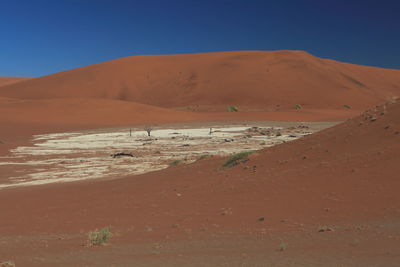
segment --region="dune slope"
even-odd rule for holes
[[[0,191],[1,232],[8,235],[37,234],[76,233],[111,224],[118,233],[111,246],[127,245],[131,239],[137,242],[169,242],[170,238],[190,238],[199,234],[204,239],[214,239],[221,235],[232,237],[239,245],[246,237],[262,235],[267,242],[275,232],[285,229],[305,236],[301,244],[307,248],[312,236],[317,241],[318,229],[329,229],[336,232],[331,235],[324,235],[323,247],[329,245],[331,249],[325,251],[315,247],[307,252],[318,251],[314,259],[335,255],[336,250],[349,249],[339,237],[362,231],[362,237],[379,239],[380,244],[392,244],[384,250],[374,250],[374,258],[368,258],[368,250],[361,250],[352,255],[350,265],[362,265],[371,260],[378,262],[385,261],[385,266],[393,266],[398,259],[399,252],[394,243],[385,243],[386,236],[399,231],[395,226],[399,215],[400,161],[400,103],[381,106],[370,110],[360,116],[334,127],[296,141],[266,149],[250,157],[249,161],[227,169],[221,168],[222,160],[210,158],[191,165],[174,167],[160,172],[110,181],[12,189]],[[338,256],[331,262],[326,262],[326,266],[337,266]],[[368,229],[373,223],[378,223],[381,230]],[[257,247],[252,253],[266,253]],[[365,246],[369,248],[374,245],[367,242]],[[319,266],[314,261],[308,266]],[[209,254],[210,260],[217,255]],[[282,238],[284,231],[277,235]]]
[[[0,77],[0,87],[3,86],[8,85],[19,82],[24,81],[31,79],[33,78],[27,77]]]
[[[75,98],[94,98],[124,100],[165,107],[187,107],[195,109],[199,106],[222,109],[229,105],[237,105],[243,108],[259,108],[267,110],[293,109],[295,105],[299,104],[306,108],[331,109],[343,109],[344,104],[356,109],[363,109],[381,102],[388,98],[400,95],[400,70],[383,69],[349,64],[318,58],[301,51],[242,51],[183,55],[141,56],[135,56],[109,61],[6,86],[0,92],[0,96],[25,99]]]

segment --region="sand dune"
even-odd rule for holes
[[[3,189],[0,195],[0,251],[22,266],[60,266],[83,265],[94,266],[129,265],[133,262],[139,266],[201,266],[206,258],[208,265],[238,266],[238,262],[257,267],[261,262],[274,263],[278,266],[298,265],[313,266],[363,266],[370,265],[395,266],[399,262],[398,235],[400,172],[400,102],[374,106],[386,99],[399,95],[400,71],[353,65],[318,58],[301,51],[278,51],[274,52],[232,52],[186,55],[129,57],[0,87],[0,153],[26,140],[31,134],[113,126],[183,122],[187,123],[238,120],[341,120],[353,116],[363,109],[371,108],[362,114],[333,127],[297,140],[262,150],[250,156],[248,161],[230,168],[221,168],[225,158],[211,157],[186,165],[180,165],[156,172],[135,176],[116,175],[107,180]],[[88,230],[111,225],[114,235],[109,246],[95,248],[86,246]],[[232,104],[253,112],[186,112],[191,111],[221,111]],[[282,241],[288,242],[289,248],[282,254],[276,250]],[[292,110],[297,103],[303,105],[301,111]]]
[[[400,70],[393,70],[347,64],[325,59],[321,59],[302,51],[242,51],[240,52],[228,52],[182,55],[142,56],[135,56],[109,61],[6,86],[0,91],[0,96],[25,99],[78,98],[93,98],[131,101],[163,107],[176,108],[223,110],[229,105],[237,105],[243,109],[259,109],[272,111],[284,109],[293,109],[295,105],[299,104],[306,108],[329,109],[343,109],[343,105],[348,105],[355,109],[364,109],[381,102],[391,97],[400,95]]]
[[[153,124],[178,121],[187,121],[195,118],[196,114],[177,111],[132,102],[104,99],[53,99],[31,100],[24,100],[5,98],[0,98],[0,109],[3,111],[0,115],[0,122],[6,121],[7,119],[11,122],[20,123],[38,123],[67,126],[72,124],[90,127],[106,125],[111,126],[128,124],[132,123],[139,124],[153,123]]]
[[[0,77],[0,87],[3,86],[8,85],[19,82],[24,81],[31,79],[33,78],[27,77]]]
[[[113,247],[118,247],[125,259],[149,261],[148,256],[128,254],[130,242],[161,242],[166,245],[179,246],[176,240],[186,240],[194,236],[201,237],[202,242],[212,242],[217,236],[221,253],[240,254],[242,242],[247,239],[264,241],[254,248],[257,252],[274,239],[296,240],[302,244],[307,244],[312,240],[318,243],[318,247],[298,246],[292,254],[285,254],[285,258],[299,256],[296,260],[302,262],[302,252],[313,253],[313,262],[307,257],[309,266],[333,257],[332,267],[340,261],[350,260],[347,265],[359,265],[372,248],[375,252],[373,262],[391,266],[398,258],[394,239],[385,239],[395,231],[390,226],[398,219],[398,210],[400,181],[397,176],[400,171],[400,103],[373,108],[360,116],[337,126],[292,142],[266,149],[250,157],[250,161],[228,169],[221,169],[222,160],[210,158],[190,165],[172,168],[159,172],[110,181],[13,189],[3,191],[0,195],[1,221],[1,232],[10,236],[21,233],[54,235],[58,233],[72,234],[65,243],[46,239],[48,244],[57,244],[51,255],[42,253],[51,257],[68,249],[75,255],[97,253],[89,249],[85,252],[73,247],[74,234],[104,225],[111,225],[118,234],[113,240]],[[349,247],[341,238],[343,234],[352,238],[365,238],[366,242],[357,243],[357,257],[346,257]],[[187,256],[189,261],[197,259],[194,254],[199,253],[204,257],[214,255],[203,248]],[[21,261],[34,262],[29,255],[37,252],[31,247],[20,256]],[[160,262],[172,255],[176,255],[173,249],[157,258]],[[384,250],[379,250],[374,244],[392,244]],[[331,229],[335,234],[318,233],[319,229]],[[94,257],[84,257],[84,261],[95,263]],[[239,244],[237,248],[231,248],[224,252],[223,247]],[[74,242],[85,242],[83,236]],[[228,243],[223,242],[227,235],[230,239]],[[375,229],[375,224],[380,225],[379,231]],[[101,250],[97,255],[104,258]],[[380,231],[386,231],[384,235],[379,235]],[[14,249],[20,247],[17,242]]]

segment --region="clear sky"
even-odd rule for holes
[[[141,0],[0,0],[0,76],[41,76],[78,67],[132,55],[192,53],[201,52],[243,50],[278,50],[282,49],[305,50],[317,56],[360,64],[400,69],[400,1],[377,0],[274,0]]]

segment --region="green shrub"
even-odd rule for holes
[[[255,152],[251,151],[244,151],[233,155],[226,160],[223,164],[223,167],[232,167],[240,163],[241,162],[247,161],[249,155],[253,154]]]
[[[110,227],[105,227],[101,229],[97,229],[88,233],[88,238],[91,245],[101,245],[107,242],[111,237],[112,236],[111,229]]]
[[[175,160],[169,163],[170,166],[175,166],[181,163],[181,160]]]
[[[295,107],[295,109],[302,109],[302,105],[298,104],[296,104]]]
[[[200,156],[199,156],[196,161],[198,161],[206,158],[212,156],[209,154],[204,154]]]
[[[229,106],[227,109],[228,112],[238,112],[239,111],[237,107],[235,106]]]
[[[351,109],[351,106],[350,106],[346,104],[342,106],[347,109]]]
[[[286,250],[287,248],[287,244],[284,242],[282,240],[279,246],[279,250],[282,251]]]

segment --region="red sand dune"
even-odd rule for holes
[[[46,266],[55,261],[66,266],[72,262],[73,255],[78,255],[83,262],[108,264],[120,262],[161,263],[172,258],[177,262],[181,251],[185,251],[183,241],[196,237],[197,242],[205,242],[206,246],[185,252],[188,262],[194,265],[212,261],[218,255],[207,249],[207,245],[219,239],[218,251],[224,255],[225,262],[234,259],[244,261],[242,257],[243,251],[252,255],[248,261],[260,264],[276,253],[270,246],[271,240],[291,240],[294,249],[270,264],[288,260],[316,267],[323,262],[325,266],[360,266],[371,265],[395,266],[399,259],[397,228],[393,228],[399,218],[400,188],[400,102],[372,109],[360,116],[334,127],[292,142],[266,149],[252,156],[249,161],[228,169],[221,169],[222,160],[209,158],[190,165],[174,167],[163,171],[116,180],[91,183],[86,182],[4,190],[0,195],[0,230],[3,236],[27,235],[34,240],[36,236],[52,248],[51,252],[40,251],[41,261],[35,261]],[[110,224],[117,233],[109,247],[98,250],[91,248],[81,249],[77,243],[85,241],[85,231]],[[36,240],[27,246],[23,241],[12,243],[11,247],[2,247],[5,251],[10,250],[20,262],[36,263],[32,257],[43,244]],[[139,253],[129,249],[136,244],[155,244],[174,247],[167,252],[153,257],[150,251]],[[330,226],[334,233],[318,233],[319,226]],[[109,255],[108,262],[102,262],[112,251],[120,253],[118,259]],[[61,257],[66,250],[70,253],[69,259]],[[68,237],[64,241],[55,237],[63,234]],[[241,245],[249,239],[252,240],[245,249]]]
[[[3,86],[8,85],[19,82],[24,81],[31,79],[33,78],[27,77],[0,77],[0,87]]]
[[[188,107],[196,110],[202,106],[222,110],[229,105],[237,105],[243,109],[260,109],[270,111],[278,109],[293,109],[296,104],[312,109],[343,109],[343,105],[349,105],[355,109],[362,110],[394,96],[400,95],[400,70],[394,70],[348,64],[326,59],[321,59],[302,51],[242,51],[183,55],[135,56],[109,61],[6,86],[0,92],[0,96],[25,99],[75,98],[92,98],[124,100],[164,107]]]
[[[114,180],[59,184],[0,190],[0,257],[16,261],[17,266],[137,266],[235,266],[286,265],[325,266],[395,266],[400,261],[398,224],[400,196],[400,102],[377,107],[334,127],[292,142],[263,150],[251,156],[249,161],[228,169],[221,168],[224,159],[211,158],[157,172],[136,176],[118,177]],[[340,119],[354,115],[358,111],[400,94],[400,71],[360,66],[316,58],[304,52],[279,51],[275,52],[235,52],[166,56],[142,56],[125,58],[0,87],[0,138],[26,137],[34,133],[136,124],[249,119],[305,120]],[[111,224],[114,234],[110,245],[97,248],[85,246],[88,231]],[[260,112],[218,113],[195,113],[165,109],[200,105],[199,110],[220,109],[232,104],[262,111]],[[276,252],[278,245],[282,240],[290,244],[286,252]],[[0,144],[0,150],[22,142],[17,138],[15,142]],[[291,110],[296,103],[304,106],[301,112]],[[334,231],[320,233],[321,226],[327,226]],[[343,109],[344,104],[352,106],[351,110]],[[280,112],[266,112],[276,110],[280,104]]]
[[[26,80],[0,87],[0,140],[7,139],[8,146],[0,146],[0,152],[17,145],[34,133],[38,133],[131,125],[195,121],[243,120],[326,121],[339,121],[354,116],[366,107],[380,102],[389,97],[400,95],[400,71],[360,66],[320,59],[301,51],[284,51],[268,52],[245,51],[184,55],[156,56],[138,56],[119,59],[72,70],[48,76]],[[228,105],[237,105],[242,112],[229,114],[225,112]],[[188,111],[214,111],[209,113],[196,114]],[[293,110],[296,103],[304,107],[300,110]],[[178,112],[165,109],[173,107],[185,112]],[[350,105],[351,109],[343,108],[345,104]]]

